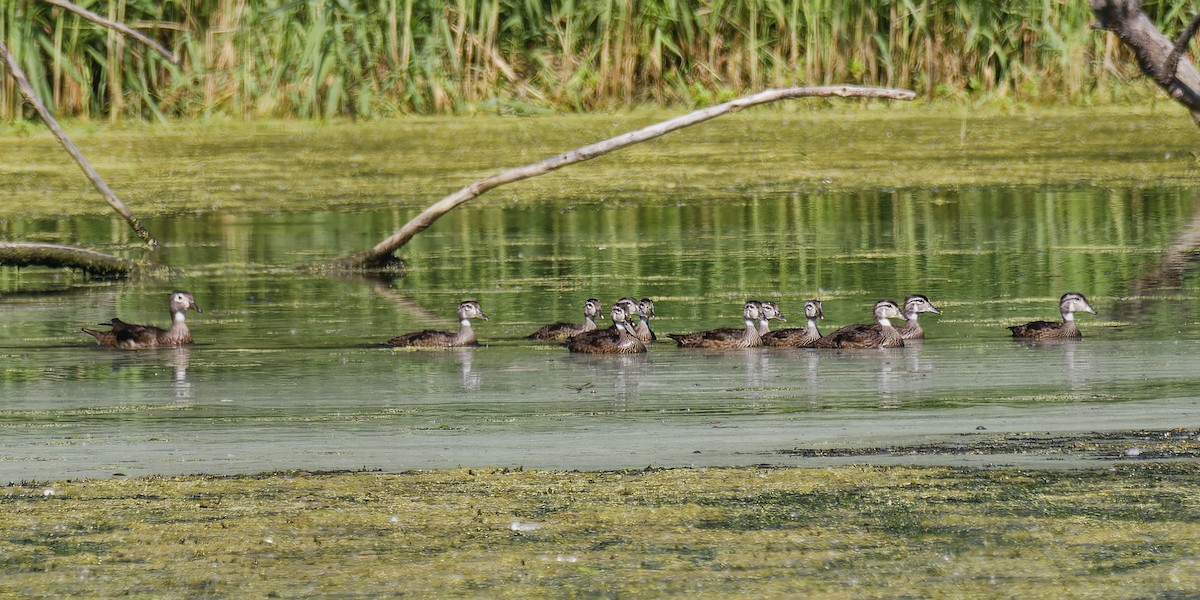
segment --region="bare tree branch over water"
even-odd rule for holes
[[[1200,73],[1192,62],[1183,56],[1200,26],[1199,12],[1173,42],[1153,23],[1142,8],[1143,0],[1091,0],[1091,7],[1097,18],[1094,28],[1114,32],[1123,44],[1132,50],[1143,73],[1152,79],[1177,102],[1190,110],[1194,123],[1200,126]]]
[[[429,207],[368,251],[334,261],[333,268],[348,270],[385,270],[399,266],[395,252],[449,211],[466,202],[496,187],[541,175],[572,164],[592,159],[622,148],[645,141],[749,107],[781,100],[808,97],[849,97],[912,100],[916,93],[904,89],[839,85],[832,86],[798,87],[767,90],[704,109],[545,159],[539,162],[507,170],[474,182],[447,196]]]

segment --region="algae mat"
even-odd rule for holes
[[[1200,465],[1139,463],[1083,472],[851,466],[816,469],[723,468],[613,472],[442,471],[401,473],[278,474],[231,478],[208,477],[117,479],[8,486],[0,494],[4,517],[0,524],[0,595],[7,597],[378,597],[382,596],[597,597],[686,595],[690,597],[1184,597],[1200,586],[1200,502],[1194,492],[1200,480]]]

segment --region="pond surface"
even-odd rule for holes
[[[40,269],[0,270],[0,481],[177,473],[242,473],[281,469],[402,469],[465,466],[602,469],[684,465],[825,464],[849,459],[803,457],[796,449],[874,448],[1024,432],[1077,432],[1200,427],[1200,263],[1178,240],[1200,227],[1200,199],[1185,187],[1080,183],[817,190],[782,184],[768,169],[760,186],[730,181],[707,157],[669,168],[699,173],[688,185],[582,191],[535,189],[526,199],[505,195],[459,209],[422,234],[400,253],[410,262],[406,275],[383,281],[309,275],[295,268],[361,250],[404,223],[413,210],[388,207],[387,174],[354,185],[353,209],[326,207],[340,170],[333,163],[298,176],[322,182],[291,210],[280,210],[279,189],[267,211],[162,207],[144,221],[165,245],[148,257],[171,271],[114,283]],[[804,299],[824,300],[823,331],[867,320],[874,300],[923,292],[945,313],[923,317],[927,341],[890,351],[747,350],[695,352],[662,340],[640,357],[578,356],[522,337],[548,321],[579,320],[584,298],[654,297],[659,335],[738,324],[745,299],[776,300],[797,327]],[[165,325],[167,294],[175,288],[191,291],[205,312],[189,316],[196,346],[129,353],[98,348],[78,329],[113,318]],[[60,214],[8,214],[0,223],[0,239],[80,243],[140,258],[124,225],[110,216],[67,207]],[[483,347],[448,351],[400,351],[381,346],[392,335],[427,328],[454,329],[456,303],[473,297],[492,318],[475,326]],[[1099,314],[1079,316],[1085,339],[1061,345],[1030,345],[1009,339],[1006,325],[1057,317],[1056,300],[1065,290],[1086,293]],[[1047,455],[896,456],[883,453],[862,461],[952,464],[1097,464]],[[165,197],[178,190],[189,199],[212,192],[200,167],[154,183]],[[166,134],[172,153],[210,152],[222,163],[236,163],[202,136],[188,148]],[[285,148],[269,146],[260,158],[274,180],[288,161]],[[326,140],[311,132],[335,156],[352,155],[344,130]],[[1137,136],[1117,143],[1118,161],[1137,160]],[[644,166],[642,156],[601,166],[609,175]],[[113,158],[115,171],[147,159],[137,152]],[[234,196],[251,185],[220,181],[220,189]],[[427,177],[425,157],[408,173],[400,177]]]

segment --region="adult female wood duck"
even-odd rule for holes
[[[784,347],[812,347],[821,336],[816,324],[816,320],[823,317],[822,305],[820,300],[813,299],[806,302],[804,306],[804,311],[807,323],[805,328],[792,328],[769,332],[762,335],[763,346]]]
[[[192,336],[184,318],[186,310],[202,311],[195,302],[191,293],[183,291],[176,291],[171,293],[169,308],[172,315],[172,324],[167,330],[150,325],[127,324],[115,317],[108,323],[100,324],[110,326],[110,330],[104,331],[87,328],[81,330],[94,337],[98,345],[128,350],[161,347],[175,347],[192,343]]]
[[[1010,327],[1013,337],[1033,339],[1048,339],[1079,338],[1083,337],[1074,320],[1074,312],[1087,312],[1096,316],[1096,311],[1091,307],[1087,299],[1081,293],[1069,292],[1060,297],[1059,306],[1062,318],[1062,322],[1037,321]]]
[[[877,323],[848,325],[816,341],[813,347],[820,348],[834,348],[857,349],[902,347],[904,343],[900,332],[890,323],[890,319],[901,318],[902,314],[899,307],[894,301],[885,299],[877,302],[872,312]]]
[[[751,300],[746,303],[743,310],[744,324],[744,329],[740,330],[726,328],[687,334],[668,334],[681,347],[710,348],[745,348],[761,346],[761,337],[758,331],[758,322],[761,316],[761,303]]]
[[[570,338],[564,343],[570,352],[600,354],[615,354],[642,353],[647,351],[646,345],[635,336],[627,319],[628,315],[623,303],[619,302],[613,305],[610,315],[613,323],[611,327],[578,334]]]
[[[386,343],[395,347],[456,347],[476,345],[477,340],[471,324],[472,319],[490,320],[482,311],[478,301],[463,301],[458,308],[458,314],[460,322],[460,330],[456,333],[432,330],[425,330],[401,335],[391,339]]]
[[[595,319],[603,317],[602,306],[598,299],[590,298],[583,304],[584,320],[582,324],[563,322],[558,322],[544,326],[527,337],[527,339],[548,340],[558,340],[597,329]]]

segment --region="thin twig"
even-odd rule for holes
[[[171,63],[177,66],[181,63],[179,58],[160,44],[136,30],[121,23],[110,20],[65,0],[42,0],[45,2],[66,9],[100,25],[113,29],[127,36],[134,38],[163,56]]]
[[[127,206],[117,197],[70,139],[38,97],[25,75],[6,46],[0,41],[0,59],[2,59],[26,100],[32,105],[42,120],[53,133],[64,148],[80,167],[88,178],[113,209],[121,215],[138,234],[144,240],[152,247],[157,246],[157,242],[135,217]]]

